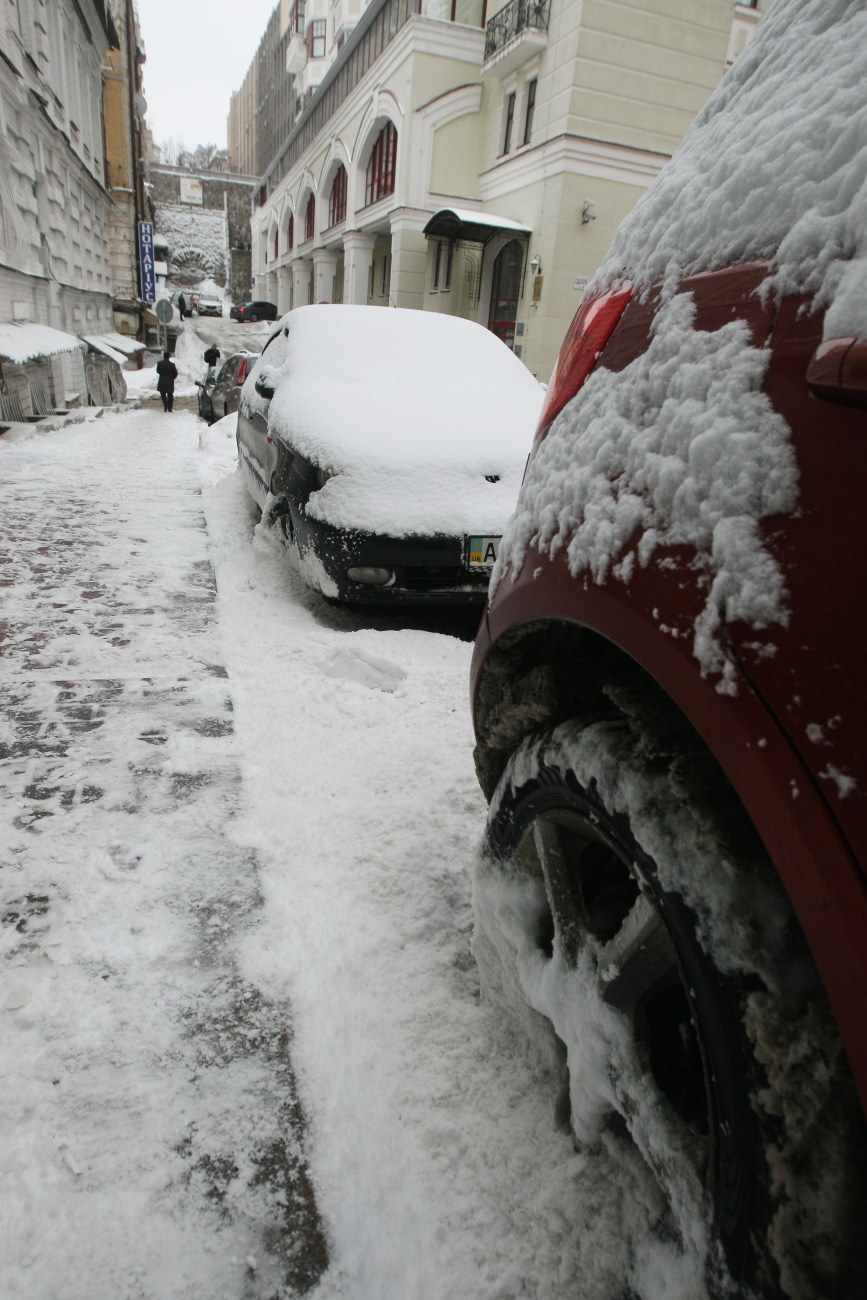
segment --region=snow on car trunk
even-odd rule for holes
[[[269,416],[272,431],[331,476],[309,502],[309,515],[342,528],[355,528],[397,536],[431,533],[500,532],[513,509],[544,391],[513,353],[485,328],[459,318],[409,310],[317,304],[296,310],[281,323],[281,332],[268,347],[255,373],[275,389]]]

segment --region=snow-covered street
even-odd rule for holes
[[[473,771],[467,688],[470,642],[408,618],[387,621],[330,607],[299,584],[276,534],[260,524],[236,470],[233,416],[209,429],[190,411],[145,406],[0,446],[4,524],[0,768],[2,787],[2,1169],[4,1189],[0,1294],[36,1300],[314,1296],[318,1300],[508,1300],[516,1297],[669,1300],[703,1293],[693,1268],[649,1235],[657,1194],[615,1144],[579,1154],[553,1120],[558,1081],[495,1010],[481,1001],[470,946],[472,868],[486,813]],[[182,395],[201,348],[192,330],[180,341]]]

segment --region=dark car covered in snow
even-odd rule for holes
[[[304,306],[289,313],[272,334],[242,395],[237,432],[240,461],[249,492],[282,528],[293,560],[307,583],[330,599],[366,605],[483,604],[499,540],[514,503],[543,391],[517,357],[490,332],[472,322],[431,312],[329,304]]]
[[[650,1171],[658,1188],[658,1233],[693,1262],[681,1295],[826,1299],[867,1294],[864,1102],[867,1097],[867,698],[865,694],[867,551],[862,489],[867,476],[867,238],[865,211],[867,12],[862,0],[777,0],[750,48],[735,63],[667,166],[621,227],[568,332],[554,371],[515,513],[502,545],[474,655],[472,683],[478,778],[491,804],[484,853],[475,884],[476,949],[485,988],[537,1034],[562,1068],[551,1080],[561,1119],[579,1145],[604,1141],[639,1182]]]

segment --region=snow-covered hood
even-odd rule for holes
[[[308,513],[336,525],[401,536],[416,533],[500,533],[513,510],[543,398],[542,388],[510,350],[481,326],[457,318],[409,310],[325,305],[302,308],[285,317],[254,372],[275,389],[268,414],[271,436],[277,436],[333,477],[309,500]]]

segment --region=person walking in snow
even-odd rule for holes
[[[182,322],[187,314],[187,301],[184,294],[180,292],[178,299],[178,309]]]
[[[173,408],[174,384],[178,374],[177,368],[171,360],[169,351],[165,351],[162,360],[157,363],[156,370],[158,377],[157,387],[163,403],[164,411],[171,412]]]
[[[216,366],[220,358],[221,353],[214,343],[204,352],[204,360],[209,367]]]

